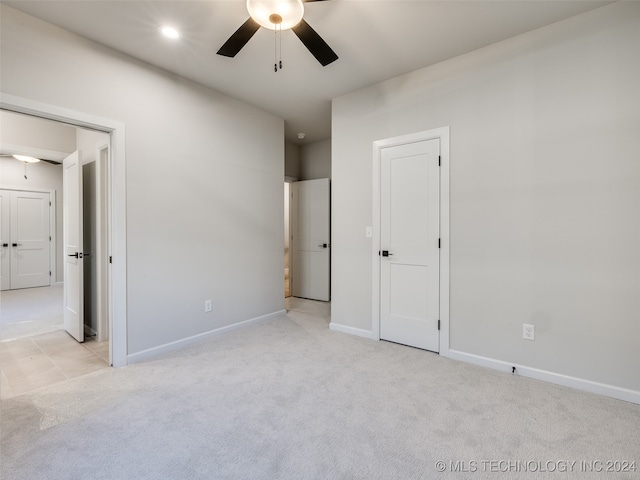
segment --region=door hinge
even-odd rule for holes
[[[49,275],[50,276],[52,276],[52,272],[50,270]]]
[[[51,207],[52,206],[52,202],[50,200],[49,202],[49,206]]]
[[[441,248],[441,240],[439,237],[438,242],[438,248]]]
[[[440,323],[441,323],[439,319],[438,321],[438,330],[440,330]]]
[[[439,156],[438,161],[438,166],[441,166],[441,156]]]
[[[109,263],[112,264],[113,263],[112,260],[112,256],[109,256]]]
[[[52,237],[50,235],[49,237],[49,241],[52,241]]]

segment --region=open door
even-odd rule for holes
[[[83,265],[83,223],[82,200],[82,167],[80,159],[80,153],[76,151],[63,160],[63,233],[64,255],[64,329],[79,342],[84,342]]]
[[[6,290],[10,289],[10,210],[10,191],[0,190],[0,290]]]
[[[292,240],[292,266],[293,272],[291,289],[293,296],[316,300],[330,301],[330,179],[313,180],[296,182],[291,184],[293,191],[291,220]]]

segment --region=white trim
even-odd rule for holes
[[[379,340],[379,335],[376,339],[372,331],[361,329],[331,322],[329,325],[329,329],[333,331],[344,333],[356,336],[362,337],[373,340]]]
[[[110,335],[109,300],[110,296],[109,287],[109,270],[108,258],[110,250],[109,245],[110,232],[109,228],[110,224],[107,212],[109,203],[108,173],[110,154],[110,145],[106,143],[97,146],[95,159],[96,171],[96,220],[97,230],[95,251],[97,257],[95,261],[96,272],[97,310],[97,342],[109,341]]]
[[[76,126],[110,133],[111,149],[111,173],[110,171],[112,214],[111,223],[112,249],[111,254],[114,259],[111,269],[110,285],[112,294],[110,298],[112,315],[110,344],[112,363],[114,367],[124,366],[127,362],[127,290],[126,261],[126,186],[125,125],[122,123],[5,93],[0,91],[0,108],[19,113],[27,114],[47,119],[64,122]]]
[[[378,140],[373,142],[373,205],[372,209],[373,213],[372,223],[373,231],[371,259],[372,257],[372,326],[371,339],[380,340],[380,313],[379,309],[380,301],[380,258],[378,253],[381,249],[380,242],[380,175],[381,157],[382,149],[399,145],[434,139],[440,139],[440,154],[441,158],[440,177],[440,237],[441,241],[440,256],[440,332],[439,353],[445,355],[449,353],[449,280],[450,276],[449,269],[449,172],[450,159],[449,134],[450,128],[448,126],[386,139]]]
[[[47,193],[51,194],[56,192],[56,189],[51,189],[34,187],[24,186],[12,186],[0,184],[0,189],[4,190],[8,190],[28,192]]]
[[[543,381],[613,398],[637,404],[640,404],[640,391],[636,391],[601,383],[565,375],[507,362],[477,355],[454,350],[449,350],[445,356],[452,359],[476,365],[510,373],[515,366],[517,375]]]
[[[57,229],[56,218],[56,191],[52,190],[49,194],[50,208],[49,214],[50,222],[50,232],[49,230],[50,238],[50,279],[49,286],[51,286],[55,283],[57,276],[57,254],[56,250],[57,240],[56,233]]]
[[[202,343],[212,338],[235,330],[271,320],[286,315],[286,310],[280,310],[275,312],[243,321],[230,325],[218,328],[179,340],[131,354],[127,356],[127,364],[138,363],[157,358],[173,351],[183,349],[190,346]]]

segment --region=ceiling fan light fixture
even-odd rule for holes
[[[261,26],[271,30],[285,30],[293,28],[302,20],[304,13],[304,8],[302,0],[247,0],[247,9],[252,19]]]
[[[14,158],[20,161],[27,163],[36,163],[40,161],[40,159],[31,156],[23,155],[13,155]]]

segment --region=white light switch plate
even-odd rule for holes
[[[372,238],[373,234],[373,230],[371,226],[367,226],[366,229],[366,237],[368,238]]]

